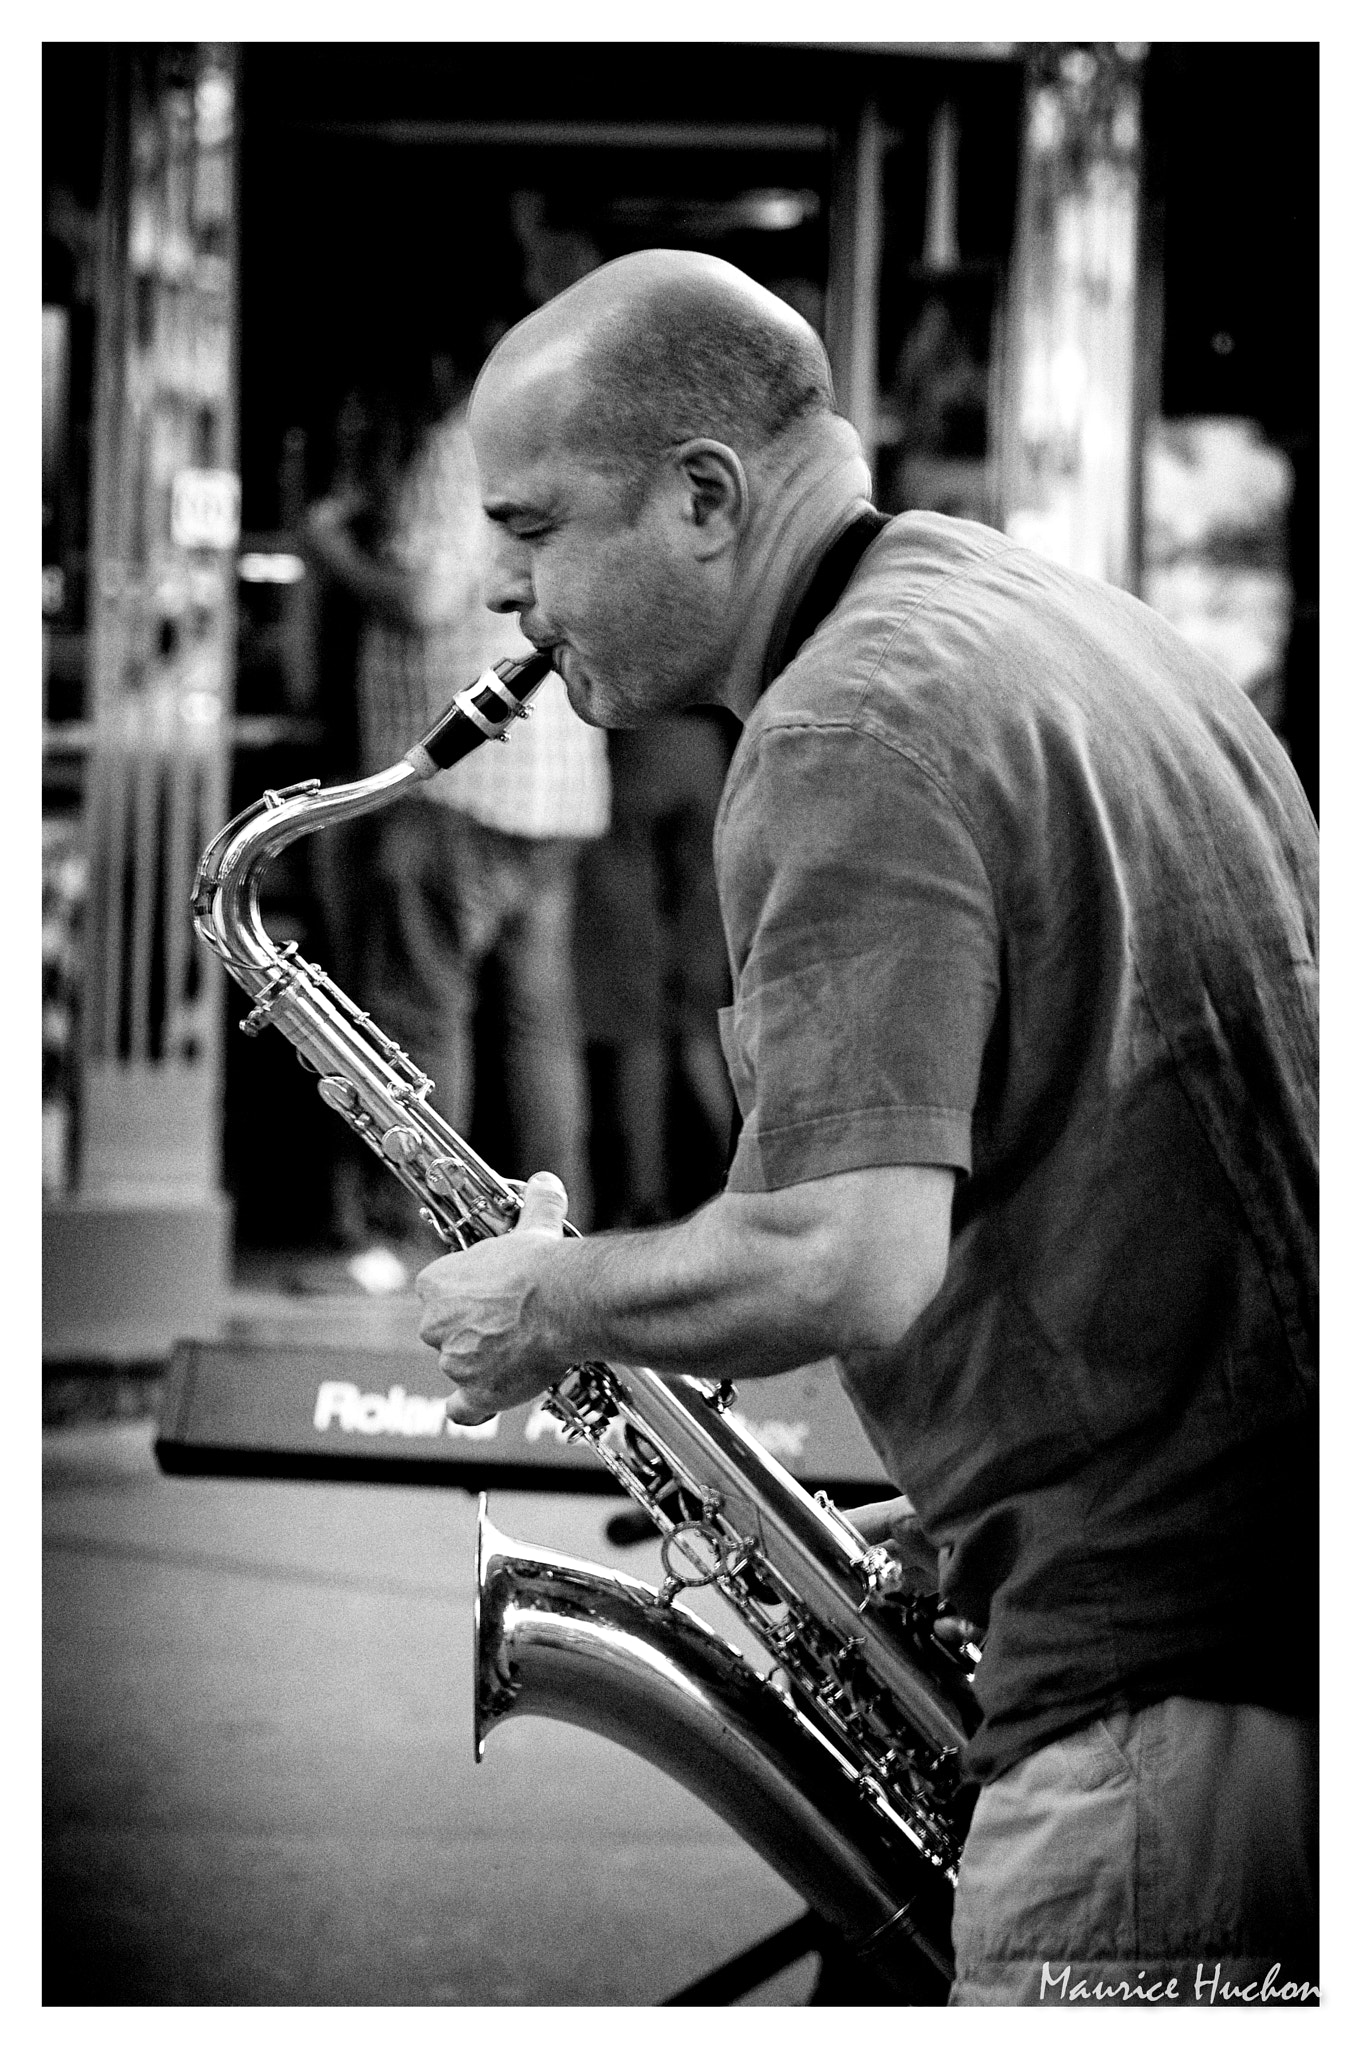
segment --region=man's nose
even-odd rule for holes
[[[500,613],[520,612],[533,608],[533,586],[527,550],[511,535],[496,532],[489,543],[484,561],[483,598],[487,608]]]

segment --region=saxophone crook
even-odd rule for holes
[[[503,737],[551,672],[548,656],[538,653],[520,662],[504,661],[457,694],[446,711],[400,761],[366,779],[325,789],[312,780],[267,793],[218,832],[200,859],[191,906],[195,929],[253,1003],[240,1028],[252,1037],[270,1024],[282,1032],[314,1075],[322,1098],[406,1187],[442,1244],[451,1250],[512,1227],[520,1205],[516,1187],[494,1173],[431,1106],[432,1083],[322,969],[303,959],[294,944],[276,947],[261,920],[259,897],[263,873],[278,854],[304,836],[387,807],[491,737]]]

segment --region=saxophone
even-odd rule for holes
[[[475,1753],[480,1759],[489,1730],[512,1713],[542,1713],[605,1733],[664,1769],[728,1821],[906,2004],[941,2002],[951,1975],[950,1914],[972,1790],[960,1781],[958,1751],[979,1718],[970,1688],[974,1650],[951,1651],[933,1634],[939,1603],[908,1591],[900,1564],[883,1546],[868,1545],[825,1494],[810,1495],[730,1413],[730,1383],[593,1362],[570,1367],[544,1400],[566,1437],[590,1447],[661,1534],[661,1587],[502,1536],[479,1501],[475,1675]],[[384,807],[490,738],[502,741],[550,670],[543,654],[485,671],[401,760],[367,779],[326,789],[314,780],[271,791],[223,828],[201,856],[192,906],[196,930],[253,1002],[241,1029],[279,1028],[317,1079],[318,1092],[410,1191],[441,1244],[452,1251],[513,1228],[522,1203],[519,1185],[494,1173],[432,1107],[430,1080],[322,970],[265,933],[258,902],[261,873],[282,849],[304,835]],[[701,1585],[723,1594],[756,1649],[754,1661],[677,1601]]]

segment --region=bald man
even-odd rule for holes
[[[1262,1655],[1266,1616],[1308,1614],[1316,1408],[1317,832],[1284,753],[1248,702],[1137,601],[1039,560],[994,530],[927,514],[877,515],[857,437],[837,413],[822,345],[797,314],[728,265],[694,254],[648,250],[597,270],[507,335],[483,371],[470,416],[492,546],[487,598],[552,656],[581,718],[624,726],[691,704],[723,704],[742,721],[714,845],[736,999],[720,1022],[743,1125],[724,1193],[692,1217],[661,1229],[565,1241],[563,1188],[537,1175],[517,1230],[424,1272],[422,1336],[439,1350],[455,1419],[472,1422],[541,1392],[569,1362],[604,1357],[665,1370],[763,1376],[831,1355],[868,1434],[941,1559],[941,1591],[986,1638],[975,1689],[984,1717],[964,1761],[982,1788],[962,1867],[955,1922],[957,2002],[1058,2002],[1098,1975],[1116,1997],[1203,2004],[1206,1985],[1303,1984],[1314,1970],[1313,1656]]]

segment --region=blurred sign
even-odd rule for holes
[[[237,566],[239,580],[246,583],[288,585],[301,581],[306,573],[303,558],[288,552],[247,551],[240,556]]]
[[[475,1487],[491,1482],[612,1490],[615,1483],[594,1453],[569,1440],[539,1399],[472,1427],[450,1423],[443,1412],[447,1386],[433,1360],[420,1352],[221,1341],[185,1341],[176,1347],[162,1404],[156,1453],[164,1471],[401,1480]],[[734,1414],[770,1452],[807,1485],[830,1486],[847,1498],[884,1496],[892,1491],[829,1362],[770,1379],[738,1382]]]
[[[223,470],[184,469],[173,477],[171,504],[171,538],[179,547],[230,550],[236,546],[240,530],[240,479],[235,473]]]

